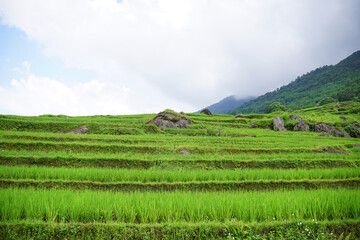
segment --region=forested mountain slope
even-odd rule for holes
[[[251,101],[247,102],[230,112],[230,114],[236,114],[241,113],[245,114],[252,113],[264,113],[266,106],[275,102],[280,102],[285,105],[290,110],[312,107],[316,106],[319,102],[325,98],[332,98],[336,101],[359,101],[360,91],[360,51],[357,51],[347,58],[335,65],[328,66],[324,66],[305,74],[289,84],[281,87],[272,92],[269,92]]]
[[[202,110],[206,108],[210,110],[212,113],[219,114],[225,114],[239,106],[251,100],[255,99],[255,97],[251,97],[239,99],[236,98],[235,95],[230,95],[232,96],[229,96],[216,103],[202,109]],[[201,110],[197,112],[199,113],[202,111]]]

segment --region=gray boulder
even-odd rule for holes
[[[63,132],[65,133],[80,134],[84,134],[88,132],[88,128],[84,125],[82,125],[77,128],[67,131]]]
[[[360,138],[360,124],[358,122],[354,122],[353,125],[356,129],[355,136],[353,137]]]
[[[315,126],[314,129],[315,132],[324,132],[329,134],[335,137],[343,137],[350,138],[350,135],[340,130],[330,126],[326,124],[319,124]]]
[[[297,115],[291,115],[289,116],[290,120],[294,120],[303,121],[301,117]]]
[[[208,109],[204,109],[199,113],[202,113],[208,115],[212,115],[211,111]]]
[[[276,116],[273,120],[273,129],[276,131],[287,131],[287,130],[284,125],[284,121],[280,116]]]
[[[310,131],[310,129],[309,125],[304,122],[305,121],[301,121],[297,123],[296,123],[293,129],[295,131]]]
[[[181,114],[171,111],[163,111],[165,112],[161,112],[151,121],[147,124],[152,124],[157,126],[162,130],[166,128],[173,128],[180,129],[187,128],[189,124],[193,124],[193,121]]]

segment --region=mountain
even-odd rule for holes
[[[198,111],[198,113],[202,111],[202,110],[206,108],[210,110],[212,113],[221,114],[225,114],[232,110],[233,110],[238,107],[244,103],[249,101],[255,99],[255,97],[250,97],[242,99],[238,99],[234,96],[236,95],[231,95],[214,104],[213,104]]]
[[[336,101],[360,101],[360,51],[357,51],[342,61],[335,65],[325,66],[316,69],[300,77],[297,77],[294,81],[271,92],[269,92],[253,100],[247,102],[228,113],[233,115],[241,113],[245,114],[254,113],[264,113],[266,106],[275,102],[279,102],[285,105],[290,110],[312,107],[316,106],[320,101],[324,102],[325,99]]]

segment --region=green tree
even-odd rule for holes
[[[317,106],[320,106],[331,103],[338,102],[338,100],[334,98],[330,97],[326,97],[324,98],[317,103]]]
[[[279,102],[275,102],[271,104],[270,104],[265,108],[265,112],[268,113],[279,111],[285,111],[287,110],[286,106],[282,104]]]

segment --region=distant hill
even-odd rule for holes
[[[210,110],[212,113],[221,114],[225,114],[232,110],[249,101],[255,99],[255,97],[250,97],[242,99],[238,99],[234,96],[236,95],[231,95],[216,103],[197,111],[197,113],[201,112],[202,110],[206,108]]]
[[[264,113],[267,105],[276,102],[280,102],[285,105],[290,110],[306,108],[316,106],[322,99],[330,97],[337,101],[360,101],[360,52],[359,50],[337,64],[336,65],[324,66],[303,75],[287,85],[265,94],[253,100],[247,102],[228,113],[235,115],[239,113],[247,114],[252,113]]]

